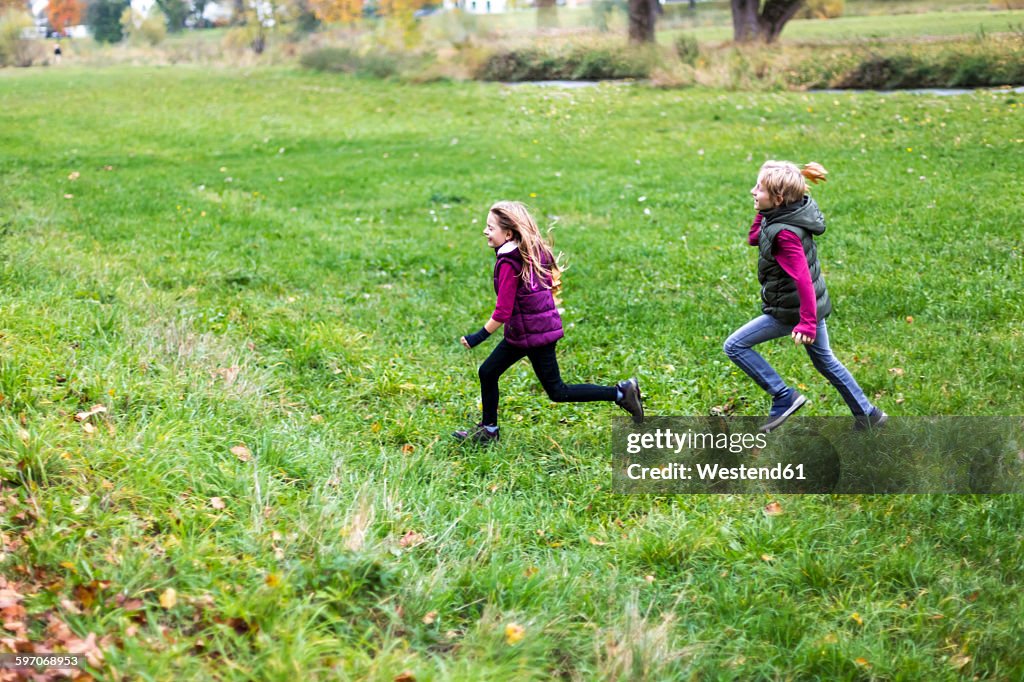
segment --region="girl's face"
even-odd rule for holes
[[[513,237],[513,233],[508,230],[503,230],[499,225],[497,216],[493,213],[489,213],[483,234],[487,239],[488,246],[497,250]]]
[[[758,182],[752,189],[751,193],[754,199],[754,209],[759,211],[772,209],[779,205],[778,197],[774,197],[761,187],[760,178]]]

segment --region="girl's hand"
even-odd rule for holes
[[[813,344],[815,338],[795,331],[790,334],[796,345]]]
[[[471,347],[467,340],[465,336],[464,336],[460,338],[460,341],[463,346],[468,349],[471,348]]]

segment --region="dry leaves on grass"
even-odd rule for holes
[[[101,404],[97,404],[92,406],[89,410],[83,411],[76,413],[74,419],[79,422],[84,422],[94,415],[106,412],[107,408]]]
[[[425,538],[422,534],[412,531],[408,531],[399,541],[399,547],[404,548],[410,548],[415,547],[425,542]]]
[[[168,610],[174,607],[177,603],[177,592],[173,587],[169,587],[160,595],[159,600],[161,607]]]
[[[28,615],[21,604],[26,594],[33,594],[44,587],[13,583],[0,575],[0,610],[3,614],[5,634],[0,637],[0,653],[41,654],[59,654],[64,653],[82,655],[91,667],[98,668],[104,664],[103,649],[113,646],[113,637],[109,635],[99,639],[94,632],[80,638],[54,611]],[[86,671],[71,669],[50,669],[33,673],[29,679],[41,682],[62,679],[92,679]],[[0,680],[28,679],[19,672],[12,673],[0,672]],[[29,636],[29,620],[46,622],[45,628],[33,628],[33,635]],[[106,581],[96,581],[98,590]],[[74,604],[65,599],[64,603]]]
[[[243,462],[247,462],[251,461],[253,456],[250,450],[243,444],[240,444],[230,448],[230,452],[238,459]]]
[[[521,641],[525,636],[525,628],[517,623],[509,623],[505,628],[504,632],[506,643],[510,645],[514,645]]]
[[[782,515],[784,511],[780,503],[775,500],[764,507],[763,513],[768,516],[773,516]]]
[[[225,368],[218,368],[211,371],[211,376],[214,378],[219,378],[223,379],[225,386],[230,387],[235,383],[240,371],[240,366],[232,366]]]

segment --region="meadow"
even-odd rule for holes
[[[607,383],[638,375],[651,415],[766,414],[768,400],[720,352],[724,337],[758,312],[755,255],[745,242],[756,170],[767,157],[822,162],[831,180],[813,190],[830,224],[819,243],[835,307],[829,326],[833,347],[874,401],[893,415],[1021,415],[1022,399],[1022,94],[997,90],[952,97],[922,94],[666,91],[632,84],[565,90],[472,83],[411,86],[275,68],[175,67],[0,71],[0,571],[7,642],[63,637],[92,654],[94,677],[113,680],[620,680],[763,679],[896,680],[1022,679],[1024,503],[1019,496],[621,496],[610,493],[610,419],[616,407],[550,404],[524,362],[502,379],[502,443],[490,449],[457,446],[447,434],[478,419],[477,367],[495,341],[468,352],[456,340],[480,327],[492,310],[491,254],[480,234],[489,204],[503,197],[528,201],[567,257],[560,363],[566,380]],[[784,376],[812,398],[802,415],[846,415],[844,403],[790,343],[778,342],[764,351]]]

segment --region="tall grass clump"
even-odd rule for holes
[[[567,46],[541,45],[495,49],[484,61],[475,74],[478,79],[488,81],[588,80],[642,78],[648,77],[660,58],[655,50],[637,49],[620,44],[602,43],[573,43]]]
[[[32,28],[33,24],[32,18],[27,12],[11,7],[0,7],[0,66],[30,66],[33,60],[34,47],[33,42],[24,37],[24,32]]]
[[[415,58],[407,53],[393,52],[378,48],[360,50],[350,47],[321,47],[304,52],[300,59],[301,65],[312,70],[348,74],[383,79],[399,75],[414,62]]]

